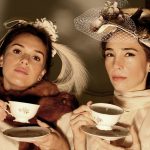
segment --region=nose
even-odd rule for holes
[[[28,65],[29,63],[30,56],[29,56],[26,54],[22,56],[20,62],[21,64]]]
[[[115,69],[119,69],[119,70],[123,68],[124,67],[124,63],[122,58],[116,57],[115,58],[113,62],[113,68]]]

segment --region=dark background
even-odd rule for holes
[[[89,100],[105,102],[110,101],[113,93],[113,89],[109,81],[105,70],[104,65],[99,46],[99,42],[87,36],[80,32],[75,29],[73,24],[74,18],[78,16],[85,11],[93,7],[103,7],[104,3],[104,0],[0,0],[0,23],[1,29],[0,27],[0,32],[1,38],[4,33],[3,22],[12,19],[24,19],[33,21],[37,18],[41,18],[45,17],[56,23],[58,28],[60,42],[67,45],[77,52],[85,64],[89,72],[89,83],[87,89],[83,93],[79,99],[82,104]],[[150,8],[150,0],[130,0],[127,7],[143,7]],[[56,64],[52,67],[53,77],[51,74],[51,79],[55,79],[58,73],[58,69],[60,66],[60,60],[56,56],[53,63]]]

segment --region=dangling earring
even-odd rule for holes
[[[39,77],[38,80],[39,82],[41,79],[41,77]]]
[[[0,67],[4,66],[3,65],[3,56],[0,56]]]

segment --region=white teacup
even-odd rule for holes
[[[120,117],[123,112],[123,109],[118,106],[110,104],[104,103],[95,103],[90,106],[91,112],[93,119],[96,123],[96,127],[101,130],[111,130],[113,126],[117,123]]]
[[[6,103],[10,109],[10,113],[7,109],[6,111],[11,115],[14,117],[15,117],[15,120],[14,121],[25,123],[29,123],[29,119],[33,118],[37,112],[40,105],[36,104],[27,103],[14,101],[8,101],[10,102]]]

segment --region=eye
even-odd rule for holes
[[[18,49],[14,49],[13,52],[13,53],[18,54],[22,53],[20,52],[22,51]]]
[[[40,61],[42,59],[38,56],[33,56],[33,59],[36,61]]]
[[[130,52],[129,52],[124,55],[127,57],[132,57],[136,55]]]
[[[113,53],[108,52],[106,53],[105,54],[105,58],[108,57],[113,57],[114,56]]]

